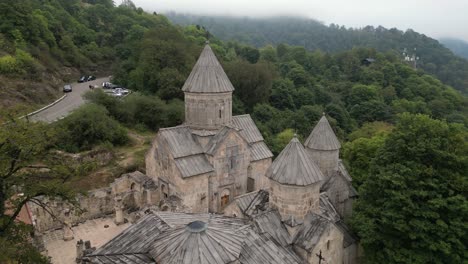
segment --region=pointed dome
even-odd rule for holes
[[[309,185],[324,180],[325,178],[316,164],[308,156],[303,146],[295,136],[274,161],[266,173],[267,177],[281,184],[304,186]]]
[[[305,143],[306,147],[317,150],[337,150],[341,148],[341,145],[329,123],[324,114],[312,131]]]
[[[231,223],[230,220],[218,219],[211,217],[204,221],[197,220],[189,223],[185,226],[180,226],[161,234],[153,244],[149,254],[159,263],[164,264],[169,263],[213,264],[221,264],[232,263],[239,258],[245,236],[242,232],[239,232],[240,225],[235,222]]]
[[[185,92],[198,93],[219,93],[230,92],[234,91],[234,88],[223,69],[221,65],[217,59],[210,46],[207,44],[204,48],[193,69],[181,90]]]

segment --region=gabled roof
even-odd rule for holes
[[[161,129],[160,128],[159,133],[160,137],[164,139],[167,143],[169,150],[174,158],[178,158],[193,155],[199,154],[203,153],[203,149],[193,136],[189,128],[185,126],[176,126],[178,127],[173,127]]]
[[[258,233],[251,229],[247,229],[245,232],[246,234],[246,238],[242,246],[241,254],[238,261],[242,264],[266,264],[264,263],[273,264],[297,264],[304,263],[290,248],[286,248],[281,246],[274,238],[274,237],[267,233],[258,234]]]
[[[288,247],[293,242],[289,234],[289,233],[284,225],[281,221],[281,216],[277,210],[271,210],[261,214],[256,215],[254,219],[257,229],[261,234],[266,233],[270,234],[274,239],[284,247]]]
[[[264,139],[253,120],[249,114],[246,114],[242,115],[232,116],[232,125],[238,129],[239,129],[240,134],[250,143],[259,142],[259,141],[263,141]]]
[[[216,135],[212,137],[205,147],[205,153],[211,155],[213,155],[216,151],[222,144],[222,143],[227,136],[232,132],[236,132],[236,130],[230,127],[226,126],[224,126]],[[240,137],[246,144],[250,144],[241,136]]]
[[[342,186],[342,182],[343,183],[348,187],[349,195],[350,198],[358,196],[358,192],[357,191],[352,185],[352,180],[344,165],[340,159],[339,164],[339,170],[334,172],[332,176],[325,182],[323,184],[321,187],[321,191],[327,191],[331,188],[335,188],[335,186]]]
[[[252,144],[251,147],[251,157],[252,161],[257,161],[270,158],[274,156],[268,147],[265,142],[261,141],[262,142],[257,142]]]
[[[219,93],[230,92],[234,91],[234,88],[216,57],[209,45],[206,45],[182,88],[182,91],[186,92],[199,93]]]
[[[307,154],[304,148],[297,138],[298,137],[294,137],[273,162],[269,169],[267,171],[266,176],[279,183],[284,184],[302,186],[309,185],[324,180],[325,178],[318,167],[310,158]]]
[[[271,151],[268,147],[264,142],[264,139],[253,120],[249,114],[243,114],[245,115],[232,116],[232,126],[238,129],[238,131],[243,138],[249,143],[251,144],[251,157],[252,161],[256,161],[265,159],[273,157],[273,155]]]
[[[180,158],[175,159],[174,161],[181,174],[182,178],[186,178],[214,171],[214,169],[204,154],[198,154],[196,155],[188,156]]]
[[[302,227],[298,232],[294,240],[294,244],[299,247],[309,252],[313,251],[317,243],[319,242],[322,235],[330,226],[334,224],[334,223],[327,219],[319,215],[313,213],[309,213],[305,218],[304,223]]]
[[[264,190],[260,190],[242,195],[235,198],[235,201],[243,214],[249,217],[253,217],[254,215],[262,212],[267,209],[267,204],[269,200],[269,193]]]
[[[312,149],[319,150],[336,150],[341,148],[341,145],[329,123],[324,114],[322,117],[314,128],[309,136],[305,142],[305,146]]]

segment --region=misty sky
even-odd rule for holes
[[[148,11],[164,12],[173,11],[187,13],[213,15],[211,14],[226,15],[247,16],[298,15],[314,18],[327,24],[333,23],[350,27],[362,27],[368,25],[381,25],[388,28],[395,27],[404,30],[410,28],[434,38],[447,37],[456,37],[468,41],[468,0],[280,0],[161,0],[132,0],[136,5]],[[119,0],[114,1],[119,4]]]

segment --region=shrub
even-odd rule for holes
[[[93,147],[102,144],[109,143],[113,145],[122,145],[128,142],[127,132],[117,121],[110,117],[108,112],[104,107],[93,104],[86,104],[64,119],[56,123],[57,133],[57,143],[58,147],[70,152],[75,152],[89,150]]]
[[[18,73],[20,70],[20,68],[16,58],[10,55],[5,55],[7,56],[0,57],[0,73],[3,74],[7,74]]]

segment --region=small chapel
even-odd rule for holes
[[[77,263],[206,264],[284,264],[328,263],[333,264],[357,264],[361,256],[358,239],[346,225],[346,221],[352,213],[352,203],[358,194],[351,184],[352,180],[339,156],[341,146],[325,114],[319,120],[303,145],[295,135],[273,162],[273,155],[250,115],[232,116],[232,95],[234,88],[212,50],[207,43],[182,89],[185,94],[185,122],[179,126],[160,129],[146,155],[146,174],[133,173],[120,181],[141,182],[145,192],[135,192],[142,204],[135,220],[129,227],[99,248],[84,247],[82,243],[77,245]],[[123,222],[123,207],[120,201],[115,212],[117,222]]]

